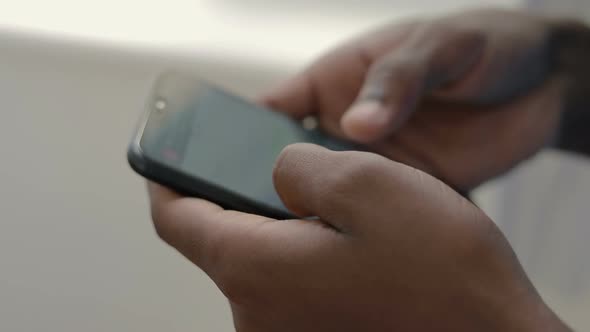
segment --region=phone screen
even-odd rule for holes
[[[147,157],[194,177],[249,199],[276,209],[286,210],[274,188],[272,177],[275,161],[284,147],[297,142],[308,142],[322,145],[334,150],[351,150],[350,146],[329,137],[314,129],[304,129],[300,122],[293,120],[282,114],[268,110],[227,93],[219,89],[197,81],[169,77],[157,86],[154,96],[148,121],[140,145]]]

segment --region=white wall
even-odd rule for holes
[[[520,0],[485,0],[474,3],[470,0],[339,0],[273,0],[111,0],[91,1],[69,0],[0,0],[0,27],[16,27],[20,29],[45,32],[65,37],[92,39],[120,43],[124,45],[144,45],[187,50],[210,51],[227,54],[252,57],[294,66],[298,66],[336,42],[382,22],[408,16],[429,14],[469,6],[480,6],[488,4],[515,6]]]
[[[143,182],[128,169],[124,158],[126,145],[154,73],[165,66],[157,61],[136,60],[133,56],[118,56],[115,52],[91,54],[91,50],[75,51],[71,48],[54,52],[35,39],[27,48],[20,40],[18,45],[5,38],[0,38],[3,49],[0,59],[0,98],[1,102],[0,151],[2,158],[0,196],[1,225],[0,238],[0,331],[231,331],[231,320],[221,295],[203,274],[157,240],[150,224]],[[237,69],[238,80],[245,75]]]

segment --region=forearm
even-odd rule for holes
[[[554,41],[556,65],[568,80],[568,91],[565,102],[565,110],[563,115],[557,144],[557,148],[590,156],[590,27],[578,22],[568,22],[563,21],[554,23]]]

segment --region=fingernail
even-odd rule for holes
[[[378,102],[374,101],[363,101],[352,106],[344,115],[341,122],[341,125],[344,132],[350,139],[363,143],[369,143],[377,140],[384,136],[392,118],[391,112]]]
[[[357,123],[361,122],[366,125],[373,127],[380,127],[387,126],[391,118],[391,114],[381,103],[374,101],[364,101],[356,104],[352,106],[347,115],[349,121],[357,122]]]

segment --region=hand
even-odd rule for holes
[[[564,79],[553,70],[552,23],[541,18],[518,12],[492,10],[466,12],[436,19],[393,25],[354,40],[324,56],[303,72],[263,99],[267,105],[297,117],[313,114],[318,116],[323,127],[332,134],[366,144],[372,151],[424,170],[458,189],[468,190],[508,170],[543,147],[556,133],[562,108],[565,88]]]
[[[478,209],[441,182],[422,172],[373,154],[360,152],[334,152],[312,145],[295,145],[286,149],[279,158],[274,175],[276,189],[289,209],[301,216],[318,216],[320,220],[275,221],[263,217],[225,210],[204,200],[181,197],[157,185],[150,185],[153,219],[159,235],[207,273],[230,300],[236,328],[238,332],[421,331],[558,331],[567,330],[544,304],[524,274],[507,242],[494,224]]]

